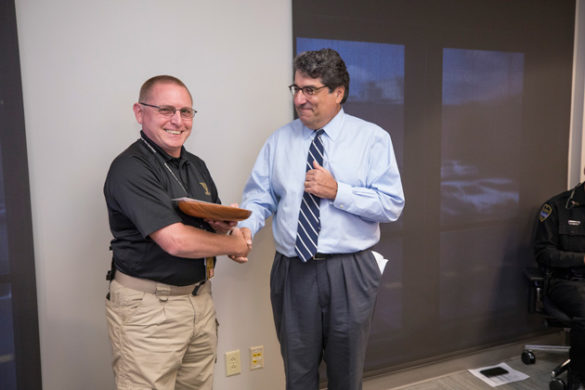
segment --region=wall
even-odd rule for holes
[[[585,127],[584,117],[585,99],[585,70],[584,66],[585,62],[585,5],[583,0],[577,0],[576,5],[575,28],[572,95],[571,124],[571,134],[568,165],[569,163],[568,188],[573,188],[576,184],[585,180],[585,172],[583,168],[585,160],[585,144],[583,141],[583,134]]]
[[[180,0],[169,2],[146,0],[83,2],[71,0],[18,0],[16,5],[23,84],[34,232],[43,380],[44,390],[113,388],[109,347],[104,316],[105,275],[111,256],[108,247],[110,236],[102,187],[110,161],[138,136],[139,125],[135,122],[131,108],[142,82],[150,76],[163,73],[178,76],[190,87],[198,112],[187,148],[204,159],[213,175],[224,203],[238,202],[245,181],[263,141],[278,126],[292,119],[291,99],[286,88],[292,78],[291,7],[289,1],[255,0],[188,1]],[[269,301],[268,276],[273,254],[271,231],[266,229],[257,236],[249,265],[239,265],[221,257],[213,290],[220,323],[219,355],[216,370],[215,389],[283,388],[282,364],[273,327]],[[243,370],[241,375],[225,377],[224,351],[241,349]],[[259,344],[265,345],[266,368],[252,372],[248,370],[247,347]]]

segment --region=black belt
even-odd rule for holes
[[[355,252],[343,253],[329,254],[321,253],[317,252],[314,256],[308,259],[307,261],[312,260],[319,261],[326,260],[329,258],[337,256],[350,255],[355,255],[369,250],[371,249],[367,249]]]
[[[308,259],[307,261],[313,260],[318,261],[326,260],[330,258],[338,256],[351,255],[357,255],[370,250],[372,249],[370,248],[362,250],[356,252],[340,253],[331,254],[321,253],[317,252],[314,256]],[[297,256],[289,257],[277,251],[276,253],[288,259],[301,259]]]

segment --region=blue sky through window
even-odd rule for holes
[[[404,89],[404,45],[367,42],[304,38],[297,38],[297,54],[309,50],[319,50],[325,48],[330,48],[335,50],[340,54],[347,66],[350,77],[350,101],[365,101],[373,99],[403,103]]]

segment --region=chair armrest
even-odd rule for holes
[[[537,267],[528,267],[524,270],[524,274],[527,279],[531,285],[536,285],[541,286],[544,284],[545,276],[544,272],[540,269]]]
[[[529,291],[529,313],[544,313],[543,301],[544,297],[543,298],[545,279],[545,275],[543,271],[537,267],[528,267],[524,270],[524,274],[529,283],[530,288]]]

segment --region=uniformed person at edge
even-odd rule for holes
[[[574,188],[557,195],[547,201],[541,208],[538,215],[534,247],[537,263],[546,270],[548,275],[546,295],[560,309],[572,318],[571,339],[570,346],[569,389],[585,389],[585,212],[585,187],[583,182]]]

